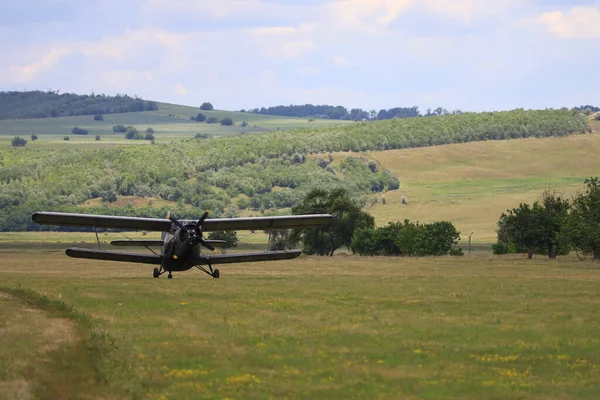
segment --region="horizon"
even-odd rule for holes
[[[592,81],[600,60],[597,43],[600,38],[600,1],[492,0],[484,3],[471,0],[347,0],[325,1],[223,0],[219,2],[179,0],[157,0],[123,3],[113,0],[94,5],[67,0],[25,0],[16,4],[0,4],[0,56],[9,62],[0,65],[0,91],[47,90],[83,94],[126,94],[154,101],[196,107],[207,100],[220,110],[239,110],[283,105],[326,104],[366,110],[416,106],[421,110],[440,107],[470,111],[499,111],[519,108],[536,109],[599,105]]]

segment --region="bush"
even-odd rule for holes
[[[26,145],[27,141],[26,139],[19,137],[14,137],[11,141],[11,145],[14,147],[23,147]]]
[[[215,117],[210,117],[206,119],[206,123],[210,124],[219,122],[219,119]]]
[[[156,137],[152,134],[154,133],[146,133],[144,136],[144,140],[154,140],[155,138]]]
[[[214,109],[213,105],[209,102],[204,102],[200,107],[201,110],[209,111]]]
[[[238,241],[237,233],[234,231],[214,231],[209,233],[208,238],[210,240],[224,240],[226,243],[225,248],[237,247]]]
[[[113,126],[113,132],[118,133],[122,133],[127,132],[127,128],[123,125],[117,125]]]
[[[498,242],[492,245],[493,254],[498,255],[509,254],[513,254],[517,253],[517,249],[515,245],[512,243],[507,243],[500,241],[498,241]]]
[[[220,122],[222,126],[231,126],[235,124],[231,118],[225,118],[220,121]]]
[[[244,128],[248,126],[248,123],[245,121],[244,120],[241,124],[241,127],[245,127]]]
[[[103,121],[103,115],[101,114],[97,114],[94,116],[94,120],[97,121]]]
[[[35,134],[31,134],[31,140],[34,141],[38,139],[38,136]]]
[[[596,120],[600,121],[600,113],[595,116],[595,120]]]
[[[70,139],[70,137],[68,136],[64,136],[63,139],[65,141],[69,141]]]
[[[96,141],[100,141],[101,140],[101,136],[100,135],[96,135],[95,138]]]
[[[198,122],[204,122],[206,120],[206,116],[202,113],[198,113],[196,117],[193,117],[191,118]]]
[[[198,133],[193,137],[196,139],[207,139],[211,137],[212,136],[206,133]]]
[[[72,134],[83,135],[88,135],[89,131],[88,130],[77,127],[73,127],[75,128],[72,128]]]

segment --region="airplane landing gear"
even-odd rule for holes
[[[160,272],[158,268],[154,268],[153,272],[153,276],[154,278],[158,278],[160,276]]]
[[[168,279],[172,279],[173,277],[171,272],[169,271],[168,275]]]
[[[199,265],[196,266],[196,268],[214,278],[217,279],[220,277],[220,271],[217,269],[213,269],[211,265],[212,264],[208,264],[208,270],[203,267]]]

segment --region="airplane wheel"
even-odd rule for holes
[[[153,272],[153,276],[154,278],[158,278],[160,275],[159,270],[158,268],[154,268]]]
[[[171,273],[172,272],[169,272],[168,277],[168,279],[172,279],[173,277]]]
[[[213,274],[213,278],[218,279],[220,276],[220,271],[217,269],[215,269]]]

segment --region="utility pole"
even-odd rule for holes
[[[470,236],[469,234],[468,250],[468,254],[470,257],[471,251],[471,237],[473,234],[473,232],[471,232]]]

